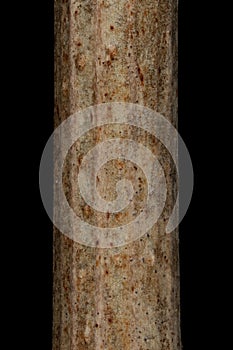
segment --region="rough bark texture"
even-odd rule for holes
[[[92,211],[85,203],[73,199],[74,187],[71,162],[81,156],[102,139],[114,134],[118,137],[129,137],[142,143],[157,153],[166,175],[168,194],[166,208],[156,225],[140,239],[125,246],[111,249],[92,248],[78,244],[55,230],[54,235],[54,323],[53,350],[116,350],[153,350],[180,350],[179,302],[178,233],[165,234],[165,227],[175,200],[176,188],[173,165],[166,149],[149,134],[133,127],[106,126],[89,133],[82,147],[74,147],[66,164],[64,186],[71,205],[77,213],[85,219],[101,225],[109,222],[113,225],[121,219],[123,223],[133,213],[129,213],[124,217],[107,217]],[[176,126],[177,118],[177,0],[172,0],[55,0],[55,127],[76,111],[98,103],[120,101],[138,103],[161,113]],[[107,185],[115,184],[114,179],[121,166],[125,174],[130,170],[131,164],[120,164],[116,161],[107,166],[112,175],[103,181],[103,194]],[[139,210],[144,198],[144,181],[139,169],[132,169],[140,179],[141,183],[135,184],[141,189],[133,210]]]

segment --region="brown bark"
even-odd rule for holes
[[[165,227],[175,201],[176,187],[172,162],[165,148],[146,132],[129,126],[120,128],[107,126],[102,129],[98,128],[87,135],[83,149],[77,154],[75,149],[71,150],[70,157],[66,163],[65,179],[64,186],[71,205],[78,215],[99,225],[106,224],[108,218],[90,210],[86,205],[74,200],[73,196],[75,184],[72,179],[71,162],[101,140],[113,134],[118,136],[120,131],[126,136],[142,143],[157,153],[166,175],[168,194],[166,207],[160,219],[148,233],[141,238],[125,246],[109,249],[88,247],[75,242],[55,230],[54,235],[54,321],[53,350],[114,349],[124,350],[131,349],[180,350],[179,302],[178,230],[165,235]],[[176,126],[177,122],[177,0],[130,0],[89,0],[55,0],[55,127],[74,112],[99,103],[120,101],[138,103],[161,113]],[[117,164],[113,162],[108,168],[114,175],[105,179],[105,186],[99,190],[104,192],[104,187],[113,185]],[[134,208],[143,201],[143,189]],[[127,174],[127,165],[123,164],[123,174]],[[112,216],[110,225],[114,225],[116,218]],[[129,211],[123,221],[133,213]],[[136,173],[140,178],[140,169]]]

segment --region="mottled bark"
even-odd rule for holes
[[[173,164],[165,148],[147,132],[128,126],[107,126],[88,133],[83,147],[73,147],[66,163],[64,186],[71,205],[77,214],[98,225],[117,223],[115,216],[109,218],[94,212],[80,200],[74,199],[75,184],[73,183],[72,162],[100,141],[110,136],[129,137],[142,143],[157,153],[166,175],[168,193],[166,207],[160,219],[148,233],[141,238],[125,246],[111,249],[92,248],[77,243],[55,230],[54,235],[54,321],[53,350],[101,350],[125,350],[130,349],[180,350],[179,302],[178,230],[165,235],[165,227],[173,206],[176,195],[176,185]],[[55,127],[74,112],[99,103],[120,101],[138,103],[161,113],[176,126],[177,120],[177,0],[133,0],[129,1],[123,0],[55,0]],[[108,164],[108,170],[113,175],[103,180],[104,186],[99,190],[104,193],[107,184],[111,187],[119,167],[118,161]],[[144,197],[144,182],[139,169],[130,169],[143,180],[135,186],[142,188],[134,209],[139,210]],[[131,164],[120,164],[126,174]],[[118,217],[122,222],[133,213],[129,211],[124,218]]]

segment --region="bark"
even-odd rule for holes
[[[72,173],[72,161],[85,153],[103,138],[121,133],[142,143],[157,153],[166,175],[168,194],[166,205],[161,217],[151,230],[141,238],[123,247],[108,249],[88,247],[73,241],[54,229],[54,301],[53,350],[92,350],[133,349],[180,350],[179,300],[178,230],[165,235],[165,227],[176,198],[176,183],[172,161],[164,147],[145,131],[130,127],[107,126],[90,132],[86,137],[82,148],[72,149],[66,163],[64,185],[70,204],[78,215],[99,225],[105,224],[110,220],[112,226],[118,222],[115,216],[108,218],[93,211],[81,201],[74,200],[75,185]],[[138,103],[161,113],[176,126],[177,122],[177,0],[82,0],[55,0],[55,127],[74,112],[99,103],[120,101]],[[113,176],[107,177],[100,191],[104,192],[104,188],[114,186],[114,178],[119,164],[113,162],[107,166]],[[143,200],[144,190],[142,190],[134,209],[139,210]],[[124,218],[117,218],[124,221],[133,214],[130,210]],[[127,174],[127,166],[123,164],[123,174]],[[137,176],[141,177],[140,169],[136,169]],[[138,186],[144,188],[143,176],[142,181]]]

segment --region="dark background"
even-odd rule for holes
[[[215,220],[219,214],[214,202],[212,182],[212,162],[219,145],[216,125],[212,117],[217,108],[217,102],[219,95],[215,90],[216,82],[224,67],[216,57],[216,53],[224,51],[223,37],[218,37],[218,22],[221,15],[220,10],[211,2],[205,10],[201,2],[185,0],[179,0],[179,131],[189,150],[193,163],[195,180],[193,197],[188,211],[180,226],[181,315],[182,344],[184,350],[208,349],[214,342],[216,346],[217,329],[224,320],[217,317],[217,305],[213,295],[217,285],[222,282],[218,268],[218,251],[212,248],[212,243],[215,239],[213,232]],[[33,338],[36,349],[51,350],[52,332],[52,225],[47,216],[41,203],[38,184],[39,161],[45,144],[53,129],[53,1],[44,1],[32,9],[32,14],[23,21],[23,30],[27,51],[19,82],[24,82],[24,72],[29,69],[29,80],[23,91],[23,98],[29,111],[26,121],[31,130],[26,133],[25,153],[29,142],[33,151],[33,158],[30,151],[25,157],[25,164],[30,166],[27,175],[27,182],[22,189],[24,197],[25,189],[29,192],[27,200],[27,218],[29,235],[25,241],[26,254],[20,255],[20,261],[23,262],[21,284],[17,287],[20,292],[25,285],[27,290],[22,293],[26,301],[19,301],[22,315],[25,311],[25,305],[29,304],[29,311],[25,316],[27,320],[25,325],[26,339]],[[21,56],[18,50],[15,57]]]

